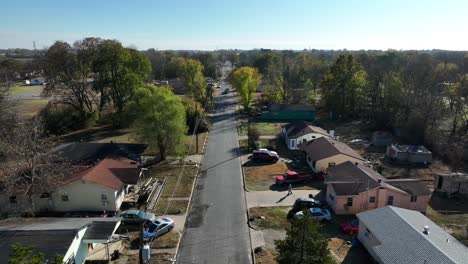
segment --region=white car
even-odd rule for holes
[[[159,218],[152,222],[148,222],[148,226],[144,231],[144,241],[149,241],[154,239],[158,237],[171,231],[175,226],[174,220],[170,218]]]
[[[327,209],[317,208],[313,207],[315,208],[310,208],[307,210],[313,218],[314,218],[320,221],[326,220],[329,221],[331,220],[331,214],[329,210]],[[295,214],[296,217],[303,217],[303,211],[300,211]]]

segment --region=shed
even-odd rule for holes
[[[261,120],[269,121],[270,120],[280,121],[301,120],[310,121],[314,120],[315,116],[315,107],[311,105],[305,104],[270,104],[267,109],[260,117]]]
[[[443,193],[447,194],[448,198],[454,195],[459,195],[468,196],[468,174],[456,172],[451,172],[453,173],[434,174],[434,189],[436,192]]]
[[[394,139],[393,136],[390,132],[384,131],[376,131],[372,133],[372,141],[371,143],[375,146],[381,147],[391,145]]]
[[[386,156],[392,161],[398,163],[421,164],[428,164],[432,163],[432,153],[428,149],[423,146],[417,145],[391,145],[387,147]]]

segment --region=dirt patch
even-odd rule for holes
[[[275,176],[284,173],[288,168],[285,162],[280,161],[272,164],[268,163],[257,163],[250,160],[243,164],[243,167],[246,179],[247,188],[250,190],[269,190],[271,185],[275,183]]]
[[[276,263],[276,256],[278,255],[275,249],[273,248],[262,247],[262,248],[261,252],[256,253],[255,256],[255,262],[258,264],[269,264]]]
[[[154,240],[151,244],[151,248],[153,249],[157,249],[176,248],[179,240],[180,239],[180,235],[177,231],[172,231],[159,237]]]

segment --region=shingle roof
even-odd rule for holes
[[[436,224],[419,212],[391,206],[381,208],[357,214],[358,218],[381,243],[368,250],[372,250],[381,259],[382,263],[389,264],[409,264],[422,263],[432,264],[441,263],[448,264],[452,263],[461,264],[468,264],[468,248],[462,244]],[[429,234],[423,234],[424,225],[429,227]]]
[[[110,155],[119,156],[125,157],[130,159],[137,160],[141,156],[145,149],[146,149],[147,145],[143,144],[112,143],[99,143],[77,142],[72,143],[68,143],[64,144],[58,146],[55,150],[61,157],[69,161],[76,162],[83,162],[96,161],[104,158]]]
[[[293,122],[286,125],[284,127],[288,136],[288,138],[295,138],[311,133],[316,133],[321,134],[325,136],[329,136],[328,135],[327,131],[319,127],[311,125],[309,122],[301,121],[296,121],[298,122]]]
[[[117,221],[94,221],[87,229],[83,237],[84,240],[109,240],[112,235],[114,234],[114,230],[115,230],[118,223]]]
[[[344,143],[330,139],[326,137],[320,137],[320,138],[309,141],[298,145],[299,149],[306,152],[312,161],[316,161],[320,160],[340,154],[342,154],[361,160],[365,159],[350,147]]]
[[[102,160],[94,166],[81,171],[77,173],[65,181],[66,184],[79,180],[83,180],[89,182],[101,185],[118,191],[124,184],[137,184],[141,170],[136,162],[129,159],[118,157],[113,158],[109,157]]]
[[[389,180],[384,177],[369,167],[359,164],[356,165],[349,161],[333,166],[328,169],[328,174],[326,177],[326,182],[332,186],[337,195],[355,195],[364,192],[369,189],[373,189],[379,187],[383,187],[406,193],[413,195],[430,195],[431,193],[423,181],[416,179],[403,179]]]

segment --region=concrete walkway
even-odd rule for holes
[[[287,190],[283,191],[254,191],[246,192],[247,200],[247,204],[248,208],[257,207],[263,207],[286,206],[292,206],[297,198],[307,198],[311,194],[315,196],[319,193],[319,190],[293,190],[293,195],[287,195]]]
[[[166,217],[171,218],[173,219],[175,223],[175,227],[174,229],[175,231],[179,231],[181,234],[184,230],[184,228],[187,215],[185,214],[181,214],[179,215],[167,215],[157,216],[158,218],[161,217],[161,218]]]

